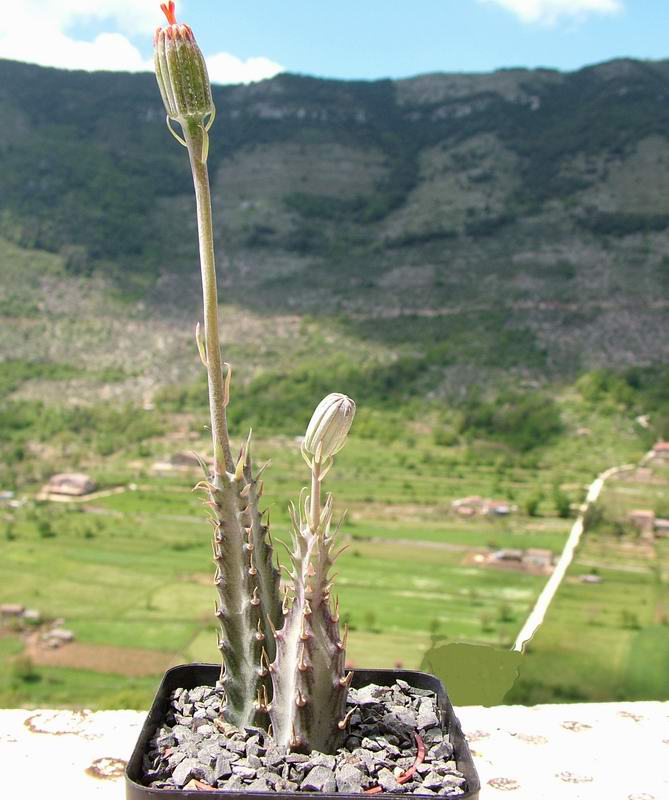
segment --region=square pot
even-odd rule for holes
[[[143,756],[148,743],[157,728],[163,724],[170,705],[170,695],[175,688],[192,689],[201,685],[214,686],[220,675],[220,666],[207,664],[189,664],[172,668],[166,672],[156,694],[125,772],[126,800],[147,800],[160,798],[166,800],[191,800],[208,798],[216,800],[303,800],[315,794],[336,800],[359,800],[365,795],[337,793],[224,791],[201,791],[151,788],[141,785]],[[449,733],[458,770],[462,773],[467,781],[467,792],[458,796],[464,800],[479,800],[480,783],[469,748],[445,689],[437,678],[427,673],[405,670],[373,670],[355,669],[352,686],[357,689],[371,683],[389,687],[399,678],[415,688],[431,690],[435,692],[441,714],[443,730]],[[378,797],[393,800],[405,799],[414,795],[385,792]]]

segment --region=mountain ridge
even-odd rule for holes
[[[213,86],[218,115],[211,141],[210,165],[223,297],[253,313],[313,315],[344,321],[348,334],[423,353],[436,346],[449,351],[448,364],[484,366],[495,338],[511,342],[501,368],[545,375],[570,373],[600,365],[652,364],[669,360],[669,140],[669,63],[618,59],[574,71],[506,69],[490,73],[435,73],[398,80],[342,81],[286,73],[250,86]],[[197,313],[198,293],[192,270],[197,258],[190,178],[184,154],[164,130],[162,105],[151,74],[69,72],[0,60],[0,236],[24,250],[55,253],[74,282],[108,281],[108,290],[145,303],[149,312],[184,317]],[[5,296],[0,306],[11,316],[11,305]]]

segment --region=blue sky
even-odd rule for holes
[[[246,0],[242,6],[222,1],[215,28],[206,25],[207,8],[213,4],[204,0],[190,0],[189,9],[206,51],[224,46],[243,58],[261,53],[289,70],[342,78],[397,77],[432,71],[486,71],[505,66],[546,66],[571,69],[624,54],[645,58],[669,57],[669,0],[626,0],[620,13],[592,13],[581,17],[568,15],[551,22],[526,22],[500,5],[472,0],[412,0],[408,2],[383,2],[379,0],[340,1],[326,4],[317,0]]]
[[[483,71],[512,66],[543,66],[570,69],[620,56],[657,59],[669,56],[669,0],[410,0],[363,0],[328,3],[318,0],[177,0],[177,18],[191,24],[209,61],[212,77],[220,82],[260,79],[283,70],[339,78],[401,77],[432,71]],[[141,70],[150,66],[152,30],[164,20],[157,0],[14,0],[0,17],[0,56],[68,68]]]

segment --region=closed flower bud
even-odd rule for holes
[[[345,395],[338,393],[334,393],[325,397],[317,407],[312,417],[306,432],[303,447],[303,452],[319,461],[324,461],[335,455],[344,445],[354,417],[356,408],[354,401]]]
[[[154,39],[154,61],[157,80],[168,117],[175,120],[184,121],[194,118],[201,122],[209,115],[215,112],[205,60],[196,42],[192,31],[188,25],[176,23],[174,2],[160,5],[168,20],[168,25],[157,29]]]

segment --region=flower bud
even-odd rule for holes
[[[316,408],[307,429],[303,446],[304,453],[315,458],[319,461],[324,461],[336,454],[344,445],[354,417],[356,408],[354,401],[345,395],[338,393],[332,393],[325,397]]]
[[[161,5],[169,24],[164,28],[158,28],[154,37],[154,61],[157,80],[168,117],[175,120],[186,120],[191,117],[201,120],[215,112],[211,91],[211,87],[205,61],[190,27],[176,22],[174,1],[167,4]]]

